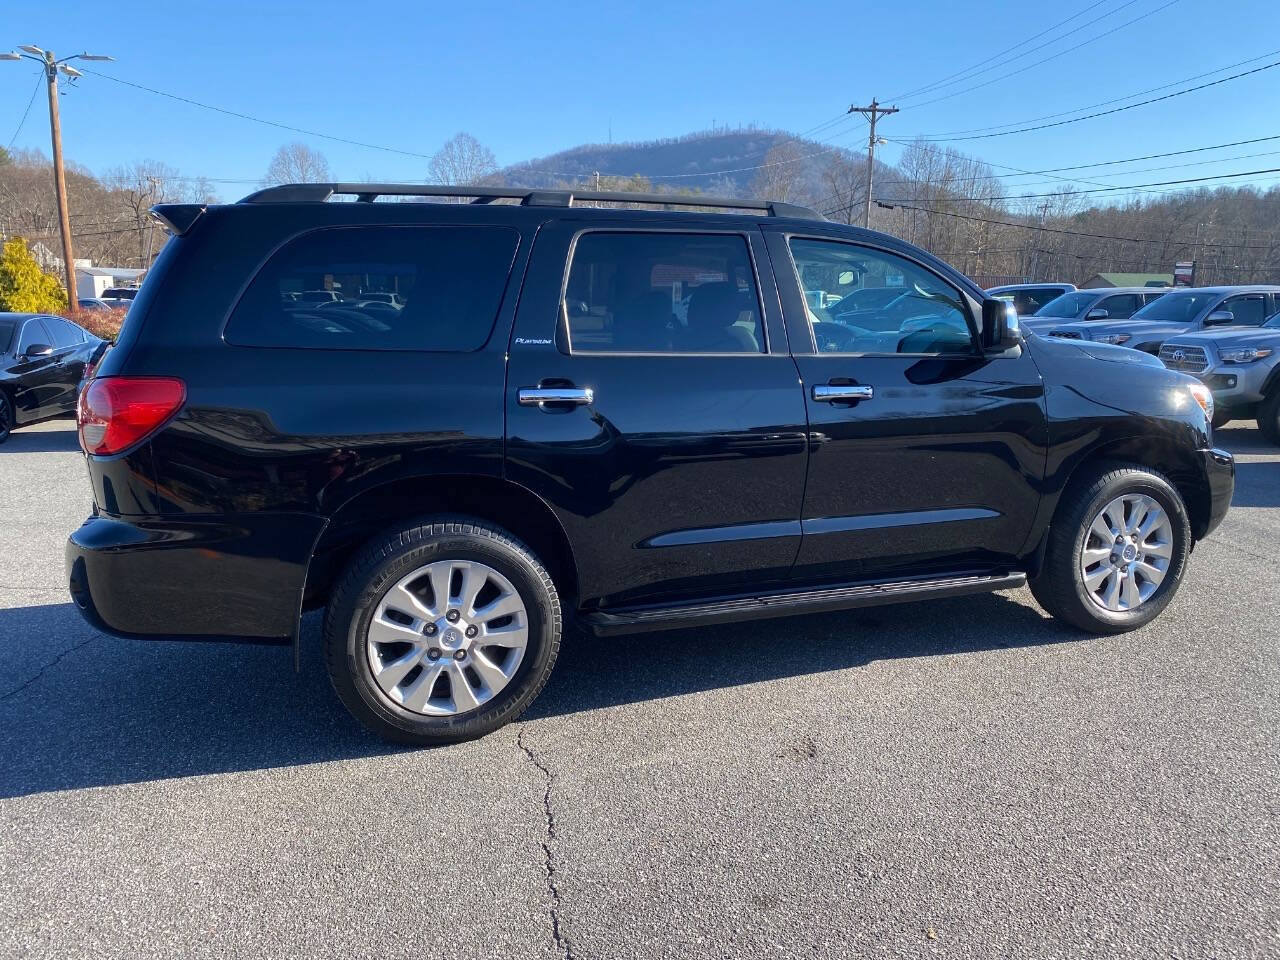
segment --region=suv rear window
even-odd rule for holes
[[[764,347],[759,296],[746,240],[741,235],[713,234],[599,232],[583,234],[576,243],[565,295],[571,351],[578,352],[679,353],[761,353]]]
[[[491,334],[519,240],[517,232],[507,227],[432,226],[428,227],[342,227],[319,230],[293,240],[271,257],[249,286],[227,323],[226,341],[243,346],[336,349],[466,352],[483,347]]]

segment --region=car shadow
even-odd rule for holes
[[[1229,425],[1213,430],[1213,444],[1236,455],[1249,454],[1280,454],[1280,449],[1264,437],[1254,421],[1232,421]]]
[[[0,682],[0,797],[238,771],[291,766],[400,752],[365,731],[343,708],[332,691],[321,661],[318,617],[305,618],[301,673],[293,672],[289,647],[118,640],[89,630],[70,603],[0,610],[0,644],[21,644],[27,635],[67,637],[62,653],[46,657],[43,666],[3,650],[5,667]],[[774,621],[600,639],[569,632],[551,681],[525,717],[543,718],[804,674],[859,668],[875,660],[971,653],[987,650],[1069,642],[1080,638],[1026,606],[995,594]],[[777,656],[779,625],[787,631],[787,656]]]
[[[0,456],[6,454],[23,453],[74,452],[79,450],[78,435],[72,422],[67,429],[31,429],[19,428],[11,433],[7,440],[0,445]]]
[[[1273,507],[1280,506],[1280,459],[1268,461],[1236,461],[1236,483],[1232,501],[1232,508],[1249,507]]]

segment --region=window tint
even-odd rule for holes
[[[761,353],[764,345],[759,298],[746,239],[737,235],[599,232],[581,235],[575,246],[564,301],[571,349],[576,352],[685,353]]]
[[[1109,319],[1127,319],[1142,306],[1141,296],[1137,294],[1123,294],[1108,297],[1099,303],[1099,307],[1108,311]]]
[[[956,289],[923,267],[890,253],[838,242],[797,238],[789,242],[819,352],[944,354],[973,353],[974,346],[963,298]]]
[[[305,234],[276,253],[253,280],[227,324],[226,340],[246,346],[379,350],[472,351],[484,345],[493,329],[518,241],[518,233],[505,227],[337,227]],[[396,294],[390,300],[365,294]]]
[[[1071,292],[1051,300],[1036,312],[1036,316],[1045,316],[1057,318],[1076,318],[1083,315],[1086,310],[1094,303],[1097,297],[1096,293],[1090,292]]]
[[[0,352],[7,351],[12,342],[16,323],[12,320],[0,317]]]
[[[1228,310],[1232,312],[1234,316],[1233,324],[1238,325],[1259,326],[1266,318],[1266,302],[1264,296],[1256,294],[1231,298],[1224,302],[1218,309]]]
[[[53,347],[58,348],[69,347],[83,342],[83,335],[79,328],[73,324],[59,318],[44,318],[44,323],[53,338]]]
[[[38,319],[31,319],[26,322],[22,332],[16,353],[20,356],[25,355],[33,344],[41,344],[53,346],[52,338],[43,325],[42,321]]]

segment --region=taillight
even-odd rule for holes
[[[119,453],[138,443],[161,427],[175,415],[185,401],[185,383],[175,378],[118,376],[95,378],[87,383],[81,393],[77,409],[78,429],[81,447],[87,454],[107,456]]]

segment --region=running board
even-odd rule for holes
[[[579,621],[597,636],[693,627],[712,624],[840,610],[914,600],[958,596],[1020,587],[1026,584],[1026,573],[1020,572],[960,576],[937,579],[856,584],[813,590],[786,592],[708,602],[703,601],[669,606],[645,606],[593,612],[582,615]]]

